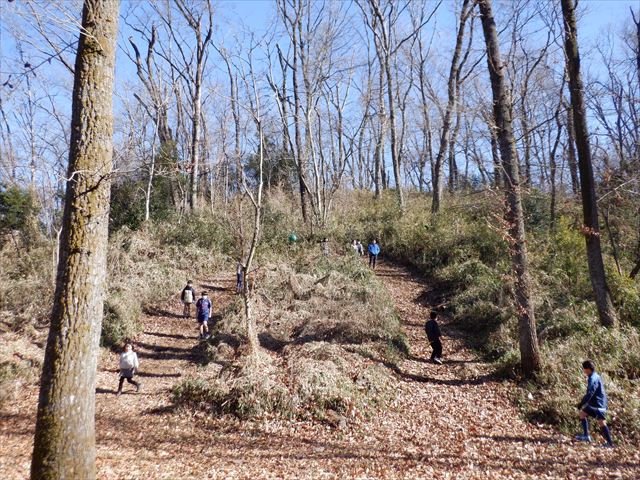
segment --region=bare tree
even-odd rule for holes
[[[603,325],[609,327],[615,326],[617,322],[617,317],[607,284],[600,242],[600,233],[596,195],[585,103],[583,94],[584,88],[581,76],[575,12],[575,6],[573,0],[561,0],[565,33],[565,50],[575,132],[575,140],[577,149],[584,222],[583,231],[585,235],[590,276],[600,320]]]
[[[487,60],[493,95],[493,110],[504,175],[506,200],[508,208],[506,217],[508,224],[514,283],[516,306],[519,323],[519,341],[522,370],[526,376],[531,377],[541,368],[541,362],[537,336],[533,302],[531,296],[524,220],[521,197],[519,171],[512,125],[510,102],[504,80],[505,66],[501,60],[497,30],[493,15],[491,0],[478,0],[487,53]]]
[[[291,62],[286,62],[292,73],[293,107],[295,151],[295,159],[298,176],[302,218],[305,224],[309,222],[307,194],[309,190],[306,179],[307,155],[305,151],[302,136],[303,127],[302,116],[302,95],[300,85],[300,75],[299,66],[302,56],[303,40],[301,39],[303,15],[303,0],[278,0],[278,10],[283,19],[293,49]]]
[[[41,382],[31,473],[31,479],[95,478],[95,439],[94,424],[95,402],[95,377],[105,289],[107,241],[113,125],[112,102],[119,0],[86,0],[83,8],[81,32],[77,51],[72,112],[72,129],[65,204],[55,296]]]
[[[438,151],[435,159],[433,177],[432,213],[437,214],[441,205],[443,190],[443,164],[447,150],[449,146],[452,117],[456,110],[458,97],[460,60],[462,52],[466,23],[473,10],[472,5],[470,0],[463,0],[462,6],[459,19],[455,45],[448,78],[448,101],[445,109]]]

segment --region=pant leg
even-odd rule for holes
[[[434,341],[434,353],[437,359],[442,357],[442,351],[443,349],[442,344],[440,339],[437,339],[435,343]]]
[[[375,269],[377,261],[377,255],[373,255],[373,268]]]
[[[139,383],[133,380],[133,378],[126,378],[127,382],[134,385],[134,386],[138,387]]]
[[[121,392],[122,390],[123,385],[125,378],[126,377],[120,377],[119,379],[118,392]]]

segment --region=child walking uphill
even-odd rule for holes
[[[241,259],[237,259],[236,280],[236,293],[241,293],[243,289],[243,279],[245,267]]]
[[[196,296],[196,292],[192,285],[192,281],[188,280],[187,284],[182,291],[181,296],[181,300],[184,304],[183,313],[184,318],[190,318],[191,312],[191,307],[195,300]]]
[[[377,258],[380,252],[380,247],[376,239],[373,239],[369,245],[368,244],[369,262],[369,267],[375,270],[376,266]]]
[[[442,365],[441,355],[442,357],[442,351],[441,334],[438,322],[437,321],[437,313],[433,309],[430,313],[430,319],[426,322],[425,327],[426,334],[429,341],[433,350],[432,354],[430,358],[433,362]]]
[[[197,320],[199,325],[199,339],[206,339],[209,334],[208,321],[210,319],[212,312],[212,304],[208,297],[208,293],[205,291],[203,291],[200,298],[196,303],[197,316]]]
[[[602,446],[611,448],[614,446],[612,440],[609,428],[606,423],[607,399],[604,384],[600,376],[596,373],[594,364],[591,360],[587,360],[582,363],[583,371],[588,379],[587,392],[578,405],[579,415],[584,434],[576,436],[576,440],[580,441],[591,442],[592,440],[589,434],[589,426],[588,417],[596,418],[601,429],[600,433],[607,442]]]
[[[123,351],[120,356],[119,364],[120,370],[120,378],[117,393],[118,397],[122,394],[122,390],[125,379],[126,379],[128,383],[133,384],[136,388],[136,393],[141,389],[141,384],[133,380],[134,374],[139,367],[139,363],[137,355],[133,350],[133,345],[130,343],[126,343]]]

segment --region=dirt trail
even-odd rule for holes
[[[105,355],[100,362],[97,396],[98,469],[100,479],[301,478],[405,478],[409,479],[474,478],[577,478],[640,478],[640,454],[630,449],[604,450],[591,446],[577,444],[547,428],[539,428],[520,419],[518,412],[508,401],[509,385],[492,380],[486,365],[479,361],[445,325],[445,366],[436,366],[425,361],[429,354],[423,331],[425,310],[421,303],[428,286],[401,267],[381,264],[378,273],[396,302],[411,349],[409,358],[395,371],[398,381],[397,400],[374,418],[356,423],[343,431],[312,423],[269,420],[242,423],[232,419],[212,419],[200,414],[178,414],[170,409],[170,390],[175,383],[197,369],[195,322],[177,317],[181,307],[176,301],[144,317],[144,332],[138,342],[143,390],[136,395],[132,389],[117,399],[114,393],[117,386],[116,355]],[[27,477],[38,388],[32,386],[20,400],[1,413],[0,478],[7,479]],[[224,277],[207,283],[218,309],[231,297],[232,282]]]

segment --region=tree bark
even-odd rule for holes
[[[190,147],[191,169],[189,196],[189,207],[191,211],[197,210],[199,198],[199,179],[200,157],[201,113],[202,104],[201,97],[203,69],[203,62],[204,56],[199,54],[196,68],[196,72],[194,86],[194,93],[192,98],[193,112]],[[198,52],[205,50],[198,37]]]
[[[508,206],[507,219],[509,223],[509,230],[512,266],[515,277],[514,289],[519,326],[519,343],[522,369],[525,377],[532,377],[541,367],[533,303],[531,299],[525,231],[520,186],[519,169],[516,153],[509,99],[504,79],[504,66],[500,57],[498,36],[492,10],[491,0],[478,0],[487,53],[487,60],[493,95],[493,108],[504,175],[506,201]]]
[[[575,139],[577,149],[584,222],[583,230],[585,234],[587,250],[587,256],[591,282],[601,324],[608,327],[614,327],[617,322],[617,316],[611,298],[606,279],[600,241],[600,232],[598,218],[598,210],[596,196],[585,104],[583,95],[584,87],[581,77],[574,0],[561,0],[564,23],[565,37],[565,49],[573,116]]]
[[[466,22],[470,12],[469,4],[471,0],[464,0],[460,16],[454,52],[450,68],[448,82],[448,100],[446,108],[441,132],[439,148],[436,156],[433,177],[432,213],[437,214],[441,205],[443,190],[443,165],[446,153],[449,146],[450,131],[452,120],[452,116],[457,107],[456,79],[458,78],[458,72],[464,37]]]
[[[286,11],[285,2],[283,2],[283,9],[286,19],[290,24],[290,29],[291,41],[293,48],[293,56],[291,68],[292,72],[292,82],[294,102],[294,128],[296,155],[297,160],[296,163],[299,185],[299,189],[302,217],[305,224],[309,224],[308,205],[308,201],[306,195],[306,169],[307,163],[301,135],[302,130],[301,119],[302,112],[300,88],[299,83],[298,61],[300,56],[300,40],[298,37],[299,25],[301,21],[301,3],[296,3],[295,10],[295,18],[292,20],[287,16]]]
[[[72,112],[71,140],[57,282],[41,381],[31,473],[31,479],[95,479],[95,377],[105,289],[107,241],[113,145],[113,124],[112,101],[119,0],[86,0],[83,7],[82,26],[76,57]]]
[[[575,137],[573,125],[573,114],[571,105],[567,105],[567,127],[568,159],[568,164],[570,173],[572,190],[573,195],[577,196],[580,189],[580,182],[578,174],[575,145]]]

